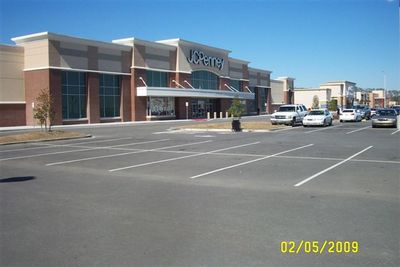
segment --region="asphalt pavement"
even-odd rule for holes
[[[73,130],[92,134],[93,138],[1,146],[0,215],[1,240],[0,245],[0,266],[308,266],[400,266],[400,189],[400,132],[396,129],[372,129],[369,121],[357,123],[336,123],[331,127],[290,127],[267,133],[198,132],[170,131],[177,126],[194,122],[174,122],[77,127]],[[316,243],[315,251],[306,247],[312,242]],[[289,252],[282,244],[293,245],[293,250]],[[345,244],[359,246],[345,251]],[[265,117],[255,118],[262,121]]]

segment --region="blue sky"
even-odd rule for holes
[[[67,1],[45,0],[0,0],[0,43],[13,44],[10,38],[33,33],[47,31],[105,41],[127,37],[133,37],[149,40],[158,40],[174,38],[181,38],[230,50],[233,57],[250,61],[252,67],[267,69],[273,71],[272,77],[289,76],[296,78],[295,87],[313,87],[330,80],[349,80],[364,88],[373,87],[383,87],[385,75],[388,89],[400,89],[399,5],[398,0],[259,0],[213,1],[209,0],[197,1],[174,1],[170,0],[156,1],[89,0],[85,1],[71,0]]]

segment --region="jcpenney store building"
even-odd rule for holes
[[[33,110],[38,93],[43,89],[49,90],[54,99],[56,115],[54,124],[66,124],[173,119],[198,118],[207,118],[207,112],[221,114],[226,112],[235,96],[239,97],[246,107],[246,114],[260,114],[272,112],[271,103],[270,71],[247,67],[250,62],[229,57],[230,51],[180,39],[176,39],[153,42],[131,38],[116,40],[108,43],[45,32],[13,38],[16,46],[0,46],[0,67],[7,70],[2,75],[0,83],[1,87],[0,102],[1,119],[0,126],[37,124],[33,118]]]

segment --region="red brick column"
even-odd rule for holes
[[[181,73],[177,72],[175,76],[176,78],[175,80],[184,87],[187,88],[189,88],[189,85],[184,82],[185,80],[189,83],[191,84],[191,74],[187,73]]]
[[[53,102],[53,109],[55,113],[55,115],[52,124],[55,125],[62,125],[62,83],[61,70],[50,70],[49,82],[50,84],[50,94],[52,98]]]
[[[140,87],[145,86],[141,80],[140,81],[139,77],[142,77],[145,82],[146,80],[146,70],[142,69],[132,69],[131,72],[132,76],[131,77],[131,102],[132,106],[131,110],[132,114],[132,120],[135,121],[142,121],[146,120],[147,98],[148,97],[138,97],[137,94],[137,87]]]
[[[94,123],[99,123],[100,121],[100,109],[99,88],[99,74],[97,73],[89,73],[91,72],[87,73],[87,116],[88,122],[89,124]]]
[[[223,113],[223,117],[225,117],[225,114],[226,112],[230,107],[232,103],[232,100],[230,99],[220,99],[220,108]]]
[[[43,70],[28,71],[24,72],[25,98],[26,103],[25,107],[26,119],[26,125],[38,125],[37,121],[33,119],[33,111],[32,102],[36,107],[36,99],[42,89],[47,90],[50,94],[54,101],[55,117],[52,123],[54,125],[58,125],[62,124],[62,102],[61,79],[61,70],[56,70],[45,69]]]
[[[266,113],[270,114],[274,111],[272,109],[271,96],[271,88],[267,88],[266,90],[267,98],[267,108]]]
[[[241,85],[240,91],[246,92],[250,92],[246,89],[246,86],[249,87],[249,81],[243,81],[242,80]]]
[[[130,121],[132,120],[131,113],[131,81],[130,76],[124,75],[121,78],[121,97],[120,104],[121,102],[120,109],[120,113],[121,121],[125,122],[126,121]]]
[[[175,110],[176,118],[179,119],[186,119],[186,102],[188,102],[188,118],[191,119],[192,117],[192,112],[191,99],[186,97],[176,97],[175,100]]]
[[[176,97],[175,100],[175,110],[176,118],[179,119],[186,119],[186,102],[188,102],[188,118],[191,119],[192,117],[192,111],[191,98],[185,97]],[[185,80],[189,83],[191,84],[191,74],[187,73],[181,73],[177,72],[175,75],[175,80],[181,85],[186,88],[187,88],[191,87],[186,83],[184,82]],[[185,89],[180,87],[173,83],[173,87],[180,88],[183,90],[193,90],[191,89]]]
[[[225,86],[225,84],[229,86],[230,85],[229,80],[228,78],[221,78],[220,76],[219,81],[219,90],[231,91]],[[237,89],[239,90],[238,87]]]

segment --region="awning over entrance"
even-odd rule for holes
[[[203,98],[226,98],[231,99],[237,96],[241,99],[246,100],[255,100],[255,94],[247,92],[238,92],[218,90],[194,89],[184,89],[164,87],[137,87],[137,96],[147,96],[170,97],[180,97]]]

